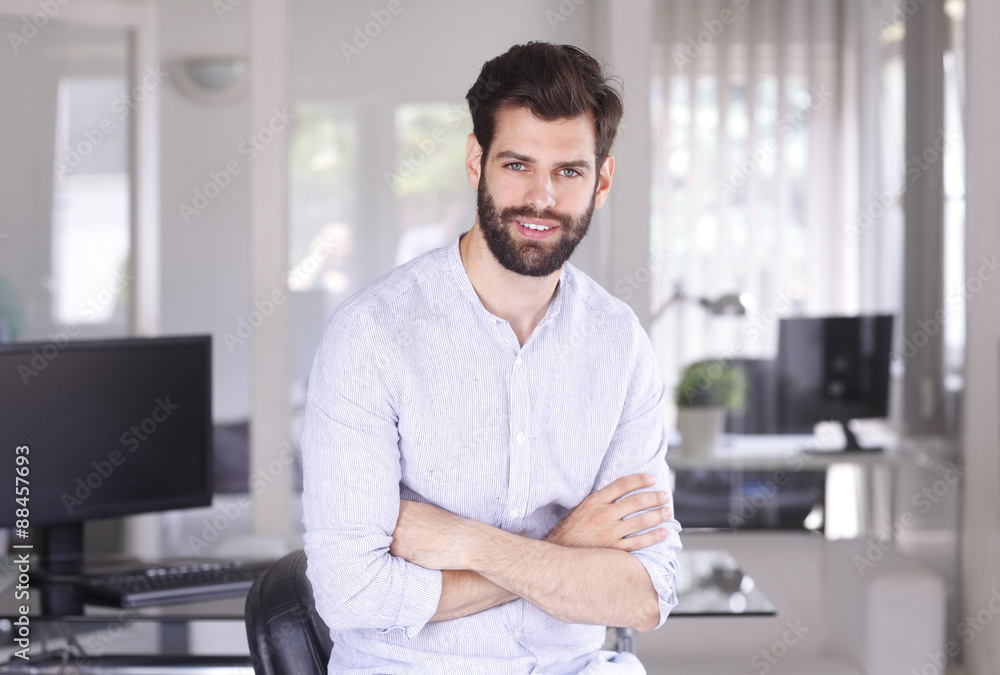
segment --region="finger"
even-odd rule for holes
[[[662,542],[669,536],[670,532],[667,528],[659,528],[650,532],[620,540],[620,544],[619,549],[627,551],[635,551]]]
[[[672,515],[665,507],[648,511],[639,515],[623,520],[622,524],[626,529],[623,536],[657,526],[667,521]]]
[[[614,502],[630,492],[655,485],[656,479],[653,474],[643,473],[625,476],[614,481],[592,495],[595,496],[600,495],[600,501],[610,504]]]
[[[631,495],[622,499],[614,504],[615,513],[619,519],[647,509],[664,507],[669,505],[672,513],[672,497],[669,491],[649,491]]]

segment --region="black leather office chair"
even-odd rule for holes
[[[328,628],[316,611],[311,585],[306,575],[306,556],[301,549],[283,557],[268,569],[252,586],[246,601],[245,618],[252,661],[256,675],[325,675],[332,647]],[[618,628],[614,646],[617,651],[635,653],[635,630]]]
[[[247,597],[245,615],[248,639],[255,675],[325,675],[332,647],[328,628],[316,611],[311,585],[306,576],[306,556],[301,549],[283,557],[268,569],[263,576],[254,583]]]

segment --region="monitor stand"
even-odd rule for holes
[[[83,557],[83,522],[33,527],[29,543],[32,549],[15,549],[19,554],[29,550],[33,556],[30,572],[33,588],[39,590],[40,608],[43,615],[54,616],[74,615],[83,613],[83,602],[78,592],[73,586],[73,582],[82,573]],[[16,545],[18,540],[10,543]]]
[[[78,576],[83,570],[83,522],[35,527],[32,534],[33,552],[38,556],[37,571],[42,578],[72,576]]]
[[[856,434],[850,429],[849,420],[840,419],[839,422],[843,430],[846,444],[841,452],[879,452],[883,449],[879,447],[862,447],[859,443]]]
[[[841,425],[844,434],[845,442],[844,447],[838,448],[832,447],[808,448],[804,449],[804,453],[818,455],[833,455],[841,453],[855,453],[859,454],[878,453],[882,452],[883,448],[876,446],[865,447],[860,445],[856,435],[850,428],[847,420],[841,419],[836,421]]]

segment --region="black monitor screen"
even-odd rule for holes
[[[79,522],[89,519],[211,504],[212,490],[210,336],[168,338],[8,344],[0,345],[0,446],[6,459],[0,462],[0,483],[13,490],[16,481],[15,448],[26,446],[28,459],[29,521],[32,527]],[[18,505],[11,495],[0,509],[0,526],[14,527]]]
[[[780,321],[777,365],[779,398],[778,403],[779,426],[782,433],[812,433],[815,424],[824,421],[845,422],[850,419],[887,417],[888,411],[889,371],[893,316],[885,315],[854,317],[790,318]]]

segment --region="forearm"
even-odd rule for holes
[[[519,597],[498,586],[477,573],[469,570],[442,570],[442,590],[438,608],[429,621],[433,622],[459,618],[480,612],[505,603]]]
[[[515,596],[524,598],[551,616],[570,623],[609,625],[649,630],[656,626],[659,618],[658,598],[648,574],[642,564],[628,552],[604,548],[572,548],[526,538],[478,524],[476,537],[468,553],[468,567]]]

